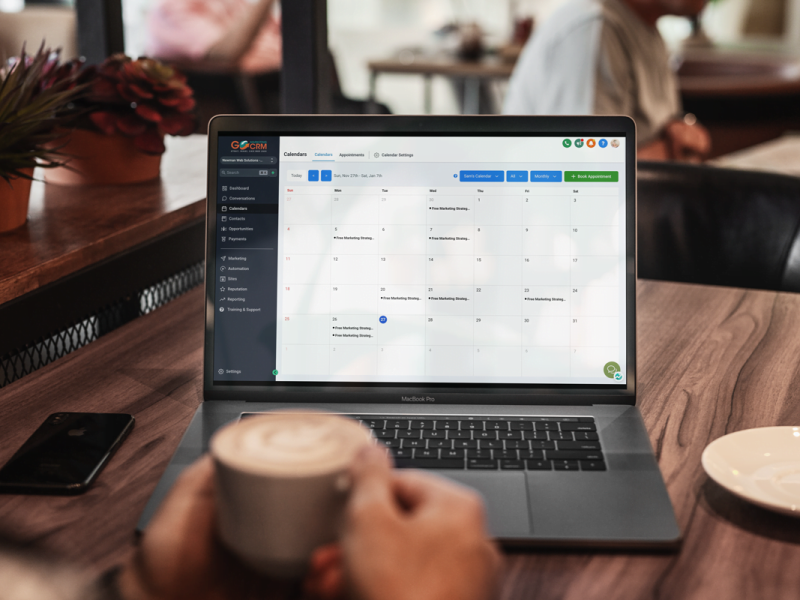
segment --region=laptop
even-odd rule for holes
[[[345,414],[364,423],[393,456],[397,468],[422,468],[479,491],[486,503],[490,533],[506,546],[676,547],[681,534],[636,402],[636,138],[634,122],[624,117],[216,116],[209,125],[204,398],[140,520],[142,530],[182,470],[207,451],[210,435],[228,422],[277,409],[303,408]]]

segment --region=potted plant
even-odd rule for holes
[[[87,92],[77,103],[73,127],[63,138],[63,152],[72,157],[66,166],[48,171],[45,176],[47,182],[67,185],[88,184],[132,183],[153,179],[159,177],[161,157],[165,150],[164,135],[189,135],[195,131],[197,119],[193,112],[195,102],[192,89],[186,85],[186,78],[174,69],[158,61],[147,58],[132,59],[122,54],[116,54],[106,59],[101,65],[82,68],[79,81],[88,87]]]
[[[61,66],[59,51],[53,52],[41,46],[35,56],[26,55],[24,48],[20,57],[10,59],[6,67],[0,71],[0,232],[16,229],[26,222],[34,167],[57,168],[63,164],[65,156],[54,142],[61,134],[58,128],[72,119],[73,101],[84,91],[77,83],[77,66],[73,62]]]

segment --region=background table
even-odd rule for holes
[[[166,137],[167,150],[162,159],[161,178],[151,181],[128,185],[76,186],[46,185],[40,181],[32,184],[28,223],[23,227],[0,236],[0,305],[13,299],[177,228],[204,219],[205,213],[207,139],[205,135],[193,135],[185,138]],[[40,168],[34,176],[44,176]]]
[[[138,315],[144,303],[148,311],[195,282],[201,282],[205,240],[206,138],[203,134],[179,138],[167,137],[160,178],[135,184],[80,186],[46,185],[39,181],[32,185],[28,223],[17,230],[0,235],[0,387],[39,364],[45,363],[88,336],[99,335]]]
[[[800,177],[800,132],[790,132],[776,139],[713,159],[708,163],[715,166],[738,169],[763,171]]]
[[[480,88],[482,82],[494,80],[504,80],[510,77],[514,68],[514,63],[492,58],[487,58],[476,61],[467,61],[451,57],[432,57],[416,56],[410,61],[395,59],[379,60],[369,62],[370,78],[369,100],[375,103],[377,78],[380,73],[422,75],[424,80],[424,95],[423,102],[425,114],[432,114],[432,95],[431,82],[433,76],[441,76],[454,80],[462,80],[464,84],[462,104],[464,114],[479,114]]]
[[[505,599],[700,599],[797,598],[800,588],[800,521],[743,503],[707,479],[699,459],[706,444],[727,433],[752,427],[800,424],[800,295],[647,281],[638,282],[639,403],[685,539],[681,552],[664,554],[574,551],[531,551],[508,554],[504,591]],[[0,528],[99,570],[117,563],[134,550],[136,521],[202,397],[203,296],[198,289],[0,391],[0,462],[4,462],[50,412],[62,411],[117,411],[134,413],[137,426],[90,491],[81,497],[0,496]]]

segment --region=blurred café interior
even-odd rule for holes
[[[117,78],[123,104],[156,92],[141,89],[163,76],[160,114],[122,114],[103,93],[83,103],[81,116],[63,115],[76,129],[127,135],[125,151],[101,165],[99,156],[75,170],[64,170],[45,146],[33,161],[9,162],[0,128],[0,188],[13,179],[27,190],[24,207],[6,218],[0,194],[0,407],[11,417],[0,419],[0,462],[4,462],[47,415],[67,407],[137,413],[137,431],[104,474],[113,484],[91,492],[98,506],[123,506],[130,515],[102,522],[94,533],[71,536],[78,525],[93,529],[93,504],[0,499],[0,526],[103,570],[131,553],[133,525],[202,396],[202,295],[204,263],[207,123],[216,114],[515,115],[514,84],[527,82],[520,68],[537,38],[569,0],[0,0],[0,58],[4,66],[23,51],[35,58],[38,48],[59,49],[62,64],[79,57],[48,90],[78,103],[69,91],[90,65],[102,65],[92,74]],[[747,506],[711,487],[699,464],[705,443],[734,429],[770,425],[800,425],[800,334],[800,0],[700,0],[698,14],[666,14],[653,21],[673,72],[679,106],[669,118],[708,133],[705,150],[687,157],[639,154],[637,199],[640,311],[642,411],[686,541],[680,558],[560,555],[551,570],[576,576],[547,579],[541,562],[519,557],[508,597],[620,597],[798,597],[798,521]],[[764,596],[734,582],[765,567],[766,556],[783,573]],[[700,575],[694,562],[716,554],[702,544],[705,538],[728,544],[725,556]],[[627,580],[629,596],[616,589],[627,575],[602,577],[613,570],[651,574]],[[132,452],[154,457],[152,473],[138,468]],[[774,400],[757,397],[758,382],[773,386]],[[669,0],[596,0],[610,2],[671,5]],[[47,64],[33,60],[29,68],[47,80]],[[34,509],[55,507],[60,517],[38,517]],[[163,68],[118,56],[158,58]],[[47,143],[59,144],[57,133],[47,132]],[[671,363],[648,369],[657,357]],[[0,94],[0,115],[9,106]],[[692,417],[691,434],[681,429]]]
[[[439,114],[501,114],[510,78],[526,40],[567,0],[328,0],[325,11],[326,28],[316,30],[317,41],[329,48],[329,105],[325,112],[344,113]],[[679,78],[683,110],[694,115],[712,133],[711,159],[778,137],[797,127],[795,105],[800,86],[800,4],[795,0],[711,0],[696,18],[666,15],[656,23]],[[124,51],[129,57],[152,56],[178,66],[189,78],[200,113],[197,130],[202,133],[209,117],[215,114],[300,112],[295,108],[281,106],[281,5],[269,1],[261,30],[250,36],[252,45],[235,65],[223,56],[210,56],[198,38],[213,39],[227,29],[239,26],[231,16],[194,16],[176,24],[182,2],[160,2],[156,0],[123,0],[111,3],[85,2],[84,13],[105,14],[122,26],[109,28],[106,49],[80,47],[81,24],[89,31],[88,15],[81,19],[82,2],[66,0],[1,0],[0,5],[0,53],[7,57],[18,55],[23,43],[33,52],[44,39],[49,48],[61,47],[63,60],[83,54],[93,63],[92,52]],[[219,7],[248,3],[219,3]],[[231,9],[215,8],[221,14]]]

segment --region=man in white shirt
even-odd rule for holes
[[[505,114],[566,114],[629,115],[636,121],[639,144],[639,159],[683,160],[700,161],[710,151],[710,138],[704,128],[683,116],[676,77],[670,67],[667,49],[655,26],[657,19],[668,14],[690,16],[700,12],[707,0],[571,0],[554,13],[532,36],[522,53],[512,76],[504,108]]]

